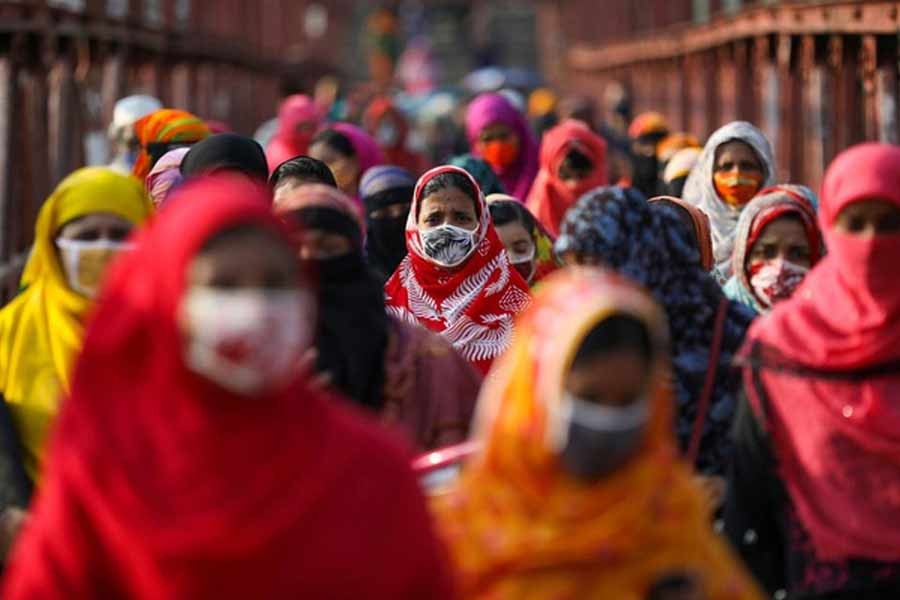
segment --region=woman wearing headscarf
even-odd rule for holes
[[[668,160],[663,171],[662,179],[662,183],[665,189],[665,194],[671,196],[679,198],[683,196],[684,189],[687,179],[697,162],[702,152],[700,148],[689,147],[678,151]]]
[[[69,388],[71,366],[82,344],[84,323],[107,265],[125,246],[124,241],[131,229],[149,217],[152,207],[141,186],[134,178],[103,168],[87,168],[75,172],[63,180],[42,206],[35,228],[34,244],[21,281],[23,291],[0,311],[0,395],[9,411],[14,426],[12,430],[4,430],[2,451],[4,499],[4,523],[10,508],[23,509],[27,506],[31,484],[41,479],[46,438],[58,412],[60,398]]]
[[[824,249],[821,232],[818,227],[814,207],[817,203],[813,191],[802,186],[782,187],[777,186],[764,190],[746,206],[738,222],[732,264],[733,275],[723,289],[727,297],[741,302],[760,314],[768,313],[775,304],[790,297],[822,255]]]
[[[180,167],[185,156],[191,148],[183,147],[167,152],[153,167],[145,180],[145,187],[154,205],[158,209],[164,205],[168,197],[183,180]]]
[[[760,190],[772,184],[775,173],[775,163],[770,144],[760,130],[748,122],[736,121],[719,128],[709,139],[686,181],[682,197],[702,210],[709,216],[711,222],[717,281],[724,283],[731,275],[731,261],[734,244],[734,237],[738,219],[743,208]]]
[[[300,260],[318,275],[318,325],[315,340],[318,370],[335,388],[357,404],[379,415],[383,422],[402,428],[422,451],[461,442],[466,438],[481,378],[444,340],[416,325],[405,324],[390,318],[385,309],[383,283],[369,271],[363,257],[364,220],[361,207],[345,194],[330,186],[307,184],[278,195],[275,212],[300,225],[298,241]]]
[[[729,432],[740,384],[732,369],[732,360],[753,317],[750,310],[738,303],[728,301],[717,284],[700,265],[698,249],[691,242],[692,233],[671,207],[654,208],[634,190],[609,187],[598,189],[581,198],[567,215],[555,247],[558,255],[567,263],[602,264],[646,287],[666,310],[671,331],[675,397],[678,403],[676,430],[683,449],[694,458],[698,472],[720,478],[726,472],[731,446]],[[718,322],[722,325],[719,343],[715,343]]]
[[[309,153],[310,157],[324,162],[333,173],[339,189],[353,198],[359,198],[359,184],[364,173],[372,167],[384,164],[384,159],[382,153],[374,139],[362,129],[348,123],[335,123],[316,135],[310,144]]]
[[[366,210],[366,223],[365,254],[368,264],[383,285],[394,272],[407,253],[405,235],[405,227],[417,178],[407,170],[397,166],[377,166],[368,170],[363,176],[360,186],[360,195]]]
[[[629,126],[628,133],[631,143],[631,154],[632,164],[631,185],[648,198],[656,196],[659,192],[660,161],[658,155],[658,144],[670,134],[670,128],[665,116],[658,112],[646,112],[638,115]]]
[[[427,169],[427,161],[423,155],[410,151],[407,147],[407,141],[409,130],[409,123],[406,117],[394,104],[389,98],[381,96],[376,98],[370,103],[363,116],[363,123],[367,131],[374,137],[380,148],[387,164],[399,166],[413,173],[417,176]]]
[[[269,173],[265,155],[261,146],[254,139],[232,133],[221,133],[209,137],[192,146],[181,163],[180,169],[183,177],[192,177],[226,171],[244,175],[259,182],[268,182]]]
[[[714,265],[709,218],[704,212],[693,205],[679,198],[671,196],[659,196],[648,200],[652,207],[674,212],[688,227],[694,234],[691,238],[692,244],[698,252],[700,265],[705,271],[710,272]]]
[[[221,175],[185,184],[154,225],[135,240],[136,248],[114,270],[92,321],[55,436],[48,476],[4,581],[3,598],[285,598],[289,597],[448,598],[451,592],[441,553],[403,446],[324,393],[310,388],[296,366],[312,340],[309,323],[315,308],[286,232],[270,211],[269,191],[241,177]]]
[[[540,171],[527,199],[528,209],[551,235],[558,235],[560,225],[567,211],[580,196],[592,189],[607,183],[605,158],[606,154],[606,143],[601,137],[595,134],[581,121],[567,120],[546,133],[541,143],[540,162]]]
[[[456,167],[444,166],[427,171],[417,182],[406,227],[407,256],[385,286],[389,313],[404,321],[419,324],[444,336],[460,354],[482,373],[487,373],[494,359],[506,349],[511,339],[515,315],[530,302],[529,288],[517,271],[511,267],[507,253],[492,223],[486,202],[475,181],[465,170]]]
[[[820,220],[828,252],[791,298],[778,304],[752,327],[742,354],[747,402],[742,402],[736,424],[736,450],[725,514],[726,532],[768,590],[785,589],[789,598],[866,600],[897,597],[900,587],[900,428],[896,402],[900,376],[900,289],[897,278],[897,258],[900,252],[900,150],[896,146],[872,143],[853,147],[837,157],[825,173]]]
[[[295,157],[307,154],[310,142],[322,123],[323,118],[322,111],[310,97],[302,94],[297,94],[286,97],[282,102],[279,109],[277,127],[275,134],[267,144],[265,150],[269,171],[271,172],[282,163]]]
[[[175,109],[161,109],[142,118],[135,123],[135,133],[141,149],[131,173],[142,182],[160,158],[170,151],[180,147],[188,147],[208,137],[211,133],[204,121],[189,112]]]
[[[503,194],[491,194],[486,199],[494,226],[507,251],[511,264],[532,288],[560,266],[553,249],[554,240],[523,204],[510,196]]]
[[[464,169],[474,178],[485,195],[500,194],[506,194],[505,189],[503,184],[497,175],[486,161],[471,154],[464,154],[451,158],[448,164]]]
[[[468,106],[465,122],[468,140],[474,154],[489,163],[495,173],[500,177],[506,192],[519,199],[527,198],[538,169],[538,145],[524,114],[512,105],[506,97],[497,93],[479,95]]]
[[[516,337],[480,396],[476,436],[483,448],[470,458],[453,488],[433,500],[439,528],[451,551],[461,578],[463,597],[501,599],[598,598],[643,600],[677,577],[694,597],[716,600],[757,599],[763,598],[724,543],[711,529],[709,507],[692,478],[689,466],[678,459],[671,430],[671,406],[665,318],[653,300],[640,288],[610,273],[591,269],[571,269],[549,276],[532,306],[519,317]]]

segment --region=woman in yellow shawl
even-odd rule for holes
[[[598,270],[575,269],[549,275],[530,308],[520,317],[515,341],[487,381],[481,395],[476,434],[484,449],[469,461],[454,489],[434,499],[439,527],[455,558],[465,598],[581,599],[641,600],[685,596],[713,600],[762,598],[761,593],[710,526],[710,510],[688,467],[678,457],[673,434],[671,393],[668,389],[667,326],[662,312],[644,291],[616,276]]]
[[[57,412],[60,395],[67,390],[72,363],[82,343],[83,323],[106,266],[114,255],[125,247],[124,241],[132,228],[147,219],[151,211],[151,205],[140,183],[132,177],[95,167],[78,170],[63,180],[43,205],[37,219],[34,244],[21,281],[24,290],[0,311],[0,394],[9,407],[21,449],[25,471],[32,482],[38,478],[47,431]]]

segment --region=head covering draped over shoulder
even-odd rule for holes
[[[720,128],[710,136],[701,154],[686,181],[682,197],[702,210],[709,216],[712,228],[714,254],[718,271],[724,281],[730,274],[735,229],[742,207],[732,207],[720,199],[716,191],[713,179],[717,149],[728,142],[741,141],[748,145],[755,153],[762,168],[763,179],[762,188],[772,185],[775,174],[775,164],[772,150],[768,141],[760,130],[751,124],[743,121],[735,121]]]
[[[192,261],[212,237],[236,227],[251,226],[269,232],[288,247],[290,235],[271,211],[268,189],[240,176],[222,174],[185,183],[154,225],[135,239],[135,248],[112,271],[93,319],[56,432],[46,485],[4,578],[4,598],[122,597],[219,599],[223,598],[323,596],[380,598],[450,596],[447,575],[405,450],[391,438],[341,407],[339,400],[307,386],[301,373],[283,389],[267,391],[251,399],[235,396],[186,366],[178,314],[189,285],[187,273]],[[346,556],[320,550],[331,543],[351,553],[351,561],[361,563],[351,578],[340,576]],[[130,548],[111,562],[108,551],[118,547]]]
[[[308,151],[309,143],[319,128],[323,119],[323,112],[308,95],[296,94],[284,99],[279,109],[276,133],[266,146],[265,152],[269,169],[271,173],[282,163],[298,156],[305,155]],[[299,132],[298,127],[303,124],[309,124],[309,132]]]
[[[474,434],[484,449],[470,459],[454,489],[434,499],[439,526],[461,574],[465,598],[643,598],[656,582],[673,574],[695,574],[702,582],[704,597],[714,600],[762,598],[724,542],[711,531],[709,510],[686,465],[679,460],[671,430],[665,317],[650,297],[637,286],[610,273],[592,269],[572,268],[551,275],[536,295],[534,304],[519,316],[515,340],[481,390]],[[574,479],[561,467],[559,434],[565,412],[563,382],[584,337],[605,319],[624,314],[642,322],[656,348],[647,384],[651,415],[636,455],[616,471],[592,484]]]
[[[687,448],[696,418],[698,401],[709,366],[715,319],[724,297],[719,286],[701,266],[697,249],[690,241],[691,233],[672,208],[654,208],[634,190],[607,186],[583,196],[567,215],[556,243],[556,251],[561,257],[570,251],[599,258],[604,264],[647,288],[667,311],[671,334],[675,393],[678,404],[677,433],[683,447]],[[753,317],[752,311],[737,303],[727,301],[722,343],[710,406],[701,437],[697,465],[701,472],[723,474],[727,466],[732,446],[730,435],[731,421],[736,405],[739,382],[732,374],[732,360]]]
[[[210,135],[209,127],[200,118],[186,111],[171,109],[163,109],[154,112],[135,122],[135,131],[141,147],[141,151],[134,166],[132,174],[143,182],[155,162],[152,150],[151,143],[163,146],[155,156],[156,160],[179,144],[190,145],[204,139]]]
[[[110,213],[138,226],[151,215],[152,207],[140,183],[131,176],[119,174],[105,168],[93,167],[79,170],[65,178],[44,203],[37,219],[34,244],[21,281],[24,291],[0,311],[0,393],[10,405],[25,452],[25,467],[32,478],[38,477],[47,431],[56,415],[60,396],[68,390],[72,363],[81,346],[85,318],[93,302],[69,288],[67,278],[59,261],[55,241],[62,227],[73,220],[95,213]]]
[[[500,194],[506,194],[504,185],[488,163],[482,159],[472,154],[464,154],[452,158],[447,164],[464,169],[474,178],[485,195]]]
[[[471,147],[475,150],[482,130],[491,125],[502,124],[510,128],[519,137],[519,155],[515,162],[498,175],[503,183],[506,192],[521,200],[527,197],[538,170],[538,146],[525,115],[510,102],[504,95],[497,93],[481,94],[471,102],[466,113],[466,132]]]
[[[403,321],[421,325],[444,336],[460,354],[483,373],[488,371],[493,360],[506,349],[512,336],[514,316],[530,302],[529,287],[511,266],[505,249],[492,223],[485,199],[474,179],[463,169],[451,166],[442,166],[428,171],[418,181],[406,225],[407,255],[385,286],[388,312]],[[469,180],[478,195],[475,200],[478,225],[475,233],[475,251],[460,265],[449,269],[436,264],[424,251],[417,221],[425,187],[432,179],[444,173],[455,173]]]
[[[768,312],[772,307],[762,304],[753,290],[747,268],[747,262],[755,244],[767,225],[781,217],[790,215],[800,220],[805,232],[810,251],[810,262],[813,267],[824,254],[823,240],[814,208],[818,203],[813,191],[803,186],[774,186],[764,190],[751,201],[743,210],[737,226],[732,264],[733,275],[723,289],[728,297],[741,302],[761,314]]]
[[[542,141],[540,155],[540,171],[527,199],[527,206],[547,231],[554,235],[558,234],[560,225],[567,211],[583,193],[607,183],[606,168],[606,143],[601,137],[592,132],[585,123],[575,120],[567,120],[546,132]],[[593,164],[593,170],[573,188],[559,178],[558,172],[561,165],[570,151],[576,151],[590,160]]]
[[[868,142],[840,153],[827,170],[822,188],[820,222],[828,252],[790,298],[775,305],[770,314],[755,321],[742,354],[746,362],[745,381],[749,384],[757,374],[760,386],[746,385],[749,400],[773,441],[779,473],[818,559],[828,561],[854,558],[900,562],[900,462],[900,413],[895,406],[900,380],[896,366],[900,361],[900,281],[897,277],[897,258],[900,254],[900,236],[896,233],[861,237],[835,229],[835,222],[842,210],[859,200],[878,199],[900,209],[900,147]],[[834,519],[835,514],[853,515],[853,519]]]

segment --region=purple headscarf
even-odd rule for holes
[[[517,198],[526,198],[537,174],[539,165],[538,156],[539,148],[529,125],[523,113],[514,107],[506,97],[497,93],[481,94],[470,103],[466,116],[466,133],[473,152],[480,157],[476,147],[481,131],[486,127],[493,124],[502,124],[511,128],[520,138],[520,152],[516,161],[502,173],[497,173],[508,193]]]
[[[150,171],[145,180],[145,187],[156,209],[162,207],[170,193],[183,179],[180,170],[180,165],[191,147],[181,147],[170,151],[163,155]]]
[[[328,128],[338,132],[347,137],[350,141],[354,149],[359,169],[360,177],[371,167],[380,165],[384,163],[384,157],[378,145],[372,136],[359,127],[348,123],[340,122],[329,125]]]

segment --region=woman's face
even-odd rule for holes
[[[870,199],[855,202],[845,207],[839,214],[833,227],[839,232],[867,239],[882,235],[895,235],[900,233],[900,208],[888,200]]]
[[[350,157],[340,153],[323,141],[320,141],[309,147],[309,156],[325,163],[333,173],[339,189],[349,196],[357,196],[358,186],[360,174],[358,162],[355,157]]]
[[[486,126],[480,133],[476,146],[478,152],[495,170],[502,169],[514,163],[519,156],[521,141],[517,133],[510,127],[504,124],[497,123]]]
[[[763,176],[763,168],[755,152],[749,145],[744,142],[735,140],[725,143],[717,148],[714,166],[714,173],[734,173],[755,175],[761,177]]]
[[[512,261],[517,257],[532,256],[535,249],[534,242],[530,234],[520,222],[513,221],[502,225],[495,225],[495,228],[509,255]]]
[[[86,242],[98,241],[123,242],[129,235],[133,227],[132,223],[121,217],[110,213],[93,213],[68,222],[60,229],[57,237],[61,239]]]
[[[260,288],[278,290],[287,290],[299,287],[299,267],[292,248],[274,234],[264,229],[254,228],[232,236],[228,236],[220,243],[215,243],[210,247],[198,253],[189,266],[187,273],[187,285],[224,289],[249,288]]]
[[[779,261],[789,262],[807,268],[811,268],[811,250],[805,229],[798,218],[786,215],[772,221],[764,227],[749,253],[747,266],[749,270],[753,271],[767,264]]]
[[[643,396],[649,376],[649,367],[646,361],[638,352],[629,350],[601,353],[589,358],[572,367],[565,379],[564,387],[567,392],[582,400],[600,405],[615,407],[625,407],[632,404]]]
[[[299,258],[306,261],[319,261],[332,259],[347,255],[353,250],[353,243],[344,235],[320,229],[307,229],[298,234]]]
[[[419,208],[418,225],[419,230],[423,232],[448,224],[470,231],[475,231],[478,226],[478,219],[475,208],[475,203],[468,195],[458,188],[450,186],[424,197]]]

